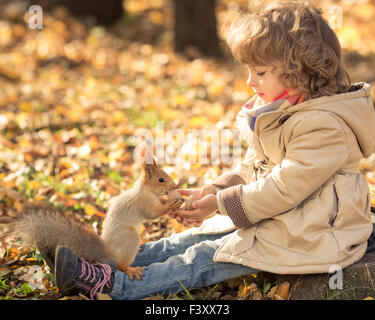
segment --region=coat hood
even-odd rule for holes
[[[316,98],[288,108],[287,112],[292,112],[304,110],[318,110],[327,111],[332,113],[344,120],[347,125],[351,128],[356,137],[362,153],[364,157],[369,157],[375,150],[375,111],[370,91],[370,84],[363,82],[352,84],[349,92],[335,95]]]

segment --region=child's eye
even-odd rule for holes
[[[259,76],[262,76],[266,73],[264,72],[260,72],[256,74]]]
[[[159,182],[162,182],[160,183],[164,182],[164,178],[159,178]]]

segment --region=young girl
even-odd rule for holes
[[[247,68],[249,73],[248,84],[257,94],[243,106],[237,117],[238,126],[249,145],[244,161],[230,172],[223,174],[213,184],[216,191],[195,202],[193,211],[186,211],[183,207],[173,213],[179,222],[200,226],[145,245],[137,255],[134,265],[146,266],[142,280],[132,281],[123,273],[105,264],[90,264],[75,255],[66,247],[57,248],[55,273],[60,290],[67,295],[80,292],[94,296],[96,292],[109,293],[113,299],[138,299],[161,293],[177,292],[187,288],[207,286],[238,276],[263,271],[282,274],[327,273],[331,267],[345,267],[361,259],[366,252],[368,239],[372,231],[368,185],[359,171],[359,160],[375,152],[375,117],[368,83],[351,84],[349,78],[342,65],[340,44],[335,34],[317,9],[303,4],[272,4],[260,12],[242,14],[230,25],[225,34],[226,40],[235,58]],[[184,196],[202,191],[189,189],[180,191]],[[220,214],[208,219],[217,209]]]

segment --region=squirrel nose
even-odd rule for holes
[[[174,191],[173,190],[177,189],[177,185],[174,183],[170,188],[169,192],[170,191]]]

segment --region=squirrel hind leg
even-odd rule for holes
[[[45,261],[49,267],[52,273],[54,273],[55,264],[54,259],[55,261],[54,256],[53,256],[40,252],[40,253]]]
[[[127,274],[131,281],[134,277],[135,276],[137,280],[141,280],[141,277],[144,276],[143,272],[141,271],[144,271],[144,267],[137,266],[135,267],[127,266],[119,264],[117,264],[117,268]]]
[[[49,267],[52,273],[54,273],[55,263],[55,253],[52,248],[48,248],[38,243],[37,242],[37,246],[40,253],[43,258]]]

